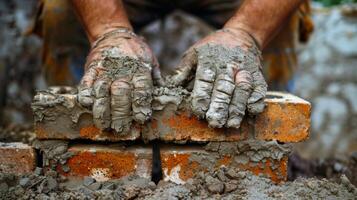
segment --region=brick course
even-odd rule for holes
[[[286,180],[287,174],[287,155],[278,160],[268,159],[261,162],[254,162],[250,161],[244,164],[235,162],[236,155],[222,155],[217,152],[208,151],[204,149],[204,146],[198,145],[193,146],[181,145],[164,145],[161,149],[161,153],[162,167],[164,176],[164,180],[169,180],[173,182],[182,184],[202,171],[208,171],[214,168],[217,169],[224,166],[228,168],[248,170],[256,174],[261,174],[272,179],[275,183]],[[67,161],[67,165],[71,170],[67,173],[63,172],[60,165],[57,168],[59,172],[69,177],[78,177],[91,176],[100,181],[116,178],[120,178],[129,175],[136,175],[150,179],[151,174],[152,152],[148,146],[132,146],[125,148],[118,145],[111,146],[97,145],[74,145],[68,149],[76,154]]]
[[[93,125],[91,112],[87,109],[78,119],[78,123],[73,123],[72,117],[79,109],[74,108],[66,110],[66,113],[58,113],[53,120],[44,120],[35,122],[35,131],[38,139],[89,139],[95,141],[120,141],[135,140],[140,138],[147,140],[158,139],[169,142],[175,142],[190,141],[197,142],[220,141],[238,141],[249,138],[254,137],[261,140],[277,140],[281,142],[297,142],[302,141],[308,138],[310,125],[310,112],[311,104],[304,100],[289,94],[274,92],[269,92],[266,101],[267,106],[264,112],[255,118],[244,119],[240,129],[215,129],[209,128],[205,120],[198,120],[195,116],[191,116],[188,111],[175,112],[165,109],[162,111],[155,111],[153,115],[153,120],[145,126],[140,126],[134,123],[131,133],[125,136],[121,136],[112,132],[102,131],[98,129]],[[60,112],[54,107],[48,107],[49,112]],[[73,96],[69,99],[75,99]]]

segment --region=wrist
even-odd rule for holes
[[[119,29],[125,29],[132,32],[133,30],[132,26],[128,23],[108,23],[106,24],[101,24],[97,26],[96,26],[90,30],[87,30],[87,34],[91,44],[92,44],[96,41],[101,37],[111,32],[115,31]]]
[[[234,33],[241,34],[243,33],[249,36],[259,49],[262,50],[263,43],[264,45],[263,39],[259,34],[250,27],[244,24],[240,23],[230,23],[230,21],[229,21],[224,25],[223,29],[229,30],[229,31]]]

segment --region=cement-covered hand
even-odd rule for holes
[[[133,120],[142,124],[151,117],[152,112],[151,107],[153,83],[153,77],[159,79],[160,75],[157,62],[150,49],[144,41],[129,30],[123,28],[119,28],[101,36],[92,44],[92,48],[87,58],[85,69],[85,73],[78,88],[78,101],[84,106],[92,106],[94,123],[98,128],[103,129],[111,128],[116,130],[117,133],[123,134],[127,133]]]
[[[261,67],[261,53],[253,37],[245,31],[236,29],[222,29],[206,37],[191,47],[184,55],[178,67],[174,76],[168,80],[173,85],[179,85],[190,79],[192,72],[196,70],[194,85],[192,93],[192,110],[194,114],[201,118],[206,118],[211,127],[228,127],[239,128],[247,107],[249,113],[254,115],[263,111],[265,105],[264,100],[267,89],[267,85],[262,74]]]

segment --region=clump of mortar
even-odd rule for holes
[[[73,152],[67,151],[68,149],[68,141],[56,140],[46,140],[42,141],[38,140],[34,140],[32,144],[32,146],[39,150],[42,154],[43,158],[42,159],[43,166],[50,169],[55,170],[58,165],[61,165],[64,172],[68,172],[70,170],[68,166],[67,165],[67,160],[73,156],[74,154]]]
[[[305,179],[299,178],[293,182],[288,182],[277,185],[273,183],[269,179],[262,177],[253,175],[249,172],[239,171],[232,169],[221,168],[217,170],[206,173],[202,172],[192,179],[189,179],[185,185],[181,185],[170,182],[160,181],[157,185],[148,179],[132,176],[125,177],[121,179],[102,182],[96,182],[92,177],[86,177],[82,180],[68,180],[54,171],[47,171],[45,175],[42,175],[41,168],[37,168],[34,174],[20,177],[12,175],[0,173],[0,199],[114,199],[199,199],[354,199],[357,194],[357,190],[343,174],[338,182],[334,182],[324,179],[320,180],[313,178]]]

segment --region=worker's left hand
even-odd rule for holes
[[[177,68],[175,75],[166,80],[170,86],[175,86],[180,85],[192,78],[192,74],[195,70],[195,79],[192,94],[192,110],[194,114],[201,118],[206,118],[210,127],[228,127],[239,128],[246,109],[250,114],[255,115],[262,112],[265,106],[264,99],[267,89],[267,85],[262,73],[261,57],[261,53],[256,42],[252,36],[245,31],[238,29],[222,29],[206,37],[192,46],[184,55],[180,63]]]

